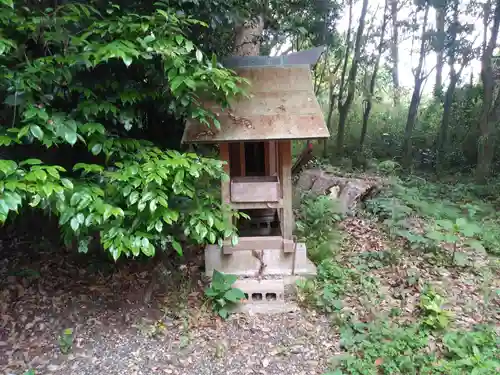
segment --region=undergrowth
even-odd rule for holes
[[[356,375],[368,374],[381,375],[397,374],[412,375],[447,375],[470,374],[478,375],[497,374],[500,368],[499,351],[500,340],[491,327],[479,326],[471,331],[451,331],[442,336],[435,336],[419,324],[403,325],[399,326],[388,322],[375,322],[370,324],[348,325],[341,330],[342,345],[350,354],[341,357],[336,361],[332,363],[332,367],[336,367],[336,371],[329,373],[339,375],[345,374]],[[435,350],[438,346],[442,346],[442,351]]]
[[[359,298],[363,293],[372,303],[383,297],[376,278],[370,276],[369,272],[404,265],[404,255],[419,254],[431,267],[435,265],[443,269],[449,268],[462,272],[463,267],[471,267],[471,272],[479,273],[486,286],[496,274],[494,256],[500,254],[500,214],[496,213],[499,201],[493,191],[498,184],[492,184],[488,189],[470,184],[433,183],[416,176],[400,178],[394,176],[398,171],[397,164],[388,163],[381,165],[379,173],[392,176],[392,184],[377,197],[365,202],[361,214],[379,223],[393,242],[386,250],[378,251],[369,250],[359,254],[346,256],[342,252],[342,236],[337,224],[343,219],[338,213],[334,202],[328,197],[304,196],[298,213],[297,234],[307,242],[309,252],[317,265],[317,278],[297,283],[299,301],[309,307],[330,315],[341,336],[341,346],[345,354],[337,357],[332,361],[330,375],[354,375],[425,374],[429,375],[500,374],[500,337],[492,327],[476,326],[471,329],[459,328],[445,298],[417,273],[407,274],[407,284],[420,293],[414,313],[410,320],[400,319],[402,308],[393,307],[390,312],[376,311],[369,320],[360,321],[357,315],[344,304],[351,297]],[[480,255],[489,262],[487,266],[474,264],[470,259],[475,254]],[[493,297],[489,293],[485,301]]]
[[[328,197],[309,193],[302,196],[300,206],[297,213],[296,228],[296,234],[301,240],[305,241],[308,249],[308,256],[314,263],[319,264],[323,260],[331,258],[333,253],[341,247],[343,237],[336,224],[341,221],[343,218],[338,207],[338,202]]]

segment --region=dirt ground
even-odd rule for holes
[[[251,316],[233,315],[227,322],[217,319],[203,300],[202,251],[194,251],[182,258],[177,258],[158,275],[158,288],[154,289],[148,302],[144,300],[155,268],[151,261],[124,261],[116,264],[99,256],[79,254],[72,250],[64,250],[41,230],[36,233],[28,237],[18,233],[8,233],[0,238],[0,373],[20,375],[30,368],[37,374],[107,375],[160,374],[261,374],[313,375],[326,373],[329,361],[342,354],[338,332],[328,316],[303,309],[288,314]],[[397,307],[402,313],[395,320],[402,322],[414,321],[418,313],[419,292],[425,282],[437,286],[446,295],[447,307],[454,313],[454,325],[468,329],[478,323],[493,324],[500,328],[500,268],[497,260],[488,259],[485,255],[469,254],[474,267],[464,268],[446,267],[436,262],[435,255],[398,251],[403,245],[391,244],[373,222],[360,218],[348,218],[340,226],[346,235],[338,261],[349,268],[364,253],[385,251],[396,246],[390,265],[376,267],[372,260],[364,264],[363,276],[375,278],[377,289],[366,295],[347,292],[343,302],[343,312],[349,312],[362,321],[375,320]],[[65,329],[72,329],[70,349],[64,354],[60,338]]]
[[[326,317],[300,310],[294,313],[266,316],[252,316],[236,315],[224,322],[216,318],[203,303],[203,286],[197,275],[201,274],[196,256],[190,261],[173,265],[160,281],[165,283],[165,288],[154,290],[150,303],[144,303],[144,294],[151,279],[152,268],[149,262],[134,262],[115,264],[90,256],[64,250],[54,250],[54,244],[41,234],[36,238],[24,238],[18,234],[0,242],[0,374],[22,374],[29,369],[34,369],[37,374],[104,374],[108,375],[157,374],[322,374],[326,369],[328,360],[339,351],[337,338]],[[71,349],[65,354],[61,353],[59,338],[67,328],[73,329]]]

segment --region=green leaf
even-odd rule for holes
[[[40,195],[37,194],[32,197],[32,201],[28,204],[32,207],[36,207],[40,203],[41,199]]]
[[[75,132],[66,132],[64,135],[64,139],[69,143],[72,145],[74,145],[77,141],[77,133]]]
[[[30,131],[33,136],[39,140],[42,140],[44,136],[44,133],[42,129],[37,125],[33,125],[30,127]]]
[[[74,232],[77,232],[79,228],[80,224],[79,219],[78,221],[77,217],[73,217],[70,222],[70,225]]]
[[[7,6],[11,8],[14,8],[13,1],[14,0],[0,0],[0,4],[6,5]]]
[[[84,240],[80,240],[78,244],[78,252],[81,253],[85,253],[85,255],[88,251],[88,247],[89,243],[88,239],[82,239]]]
[[[147,256],[151,257],[154,256],[155,252],[155,249],[153,245],[145,238],[142,241],[142,245],[143,245],[141,249],[143,253]],[[147,246],[144,246],[145,242],[144,240],[148,241],[147,242]]]
[[[156,199],[152,199],[149,204],[150,212],[153,213],[156,211],[157,207],[157,203]]]
[[[138,192],[136,191],[134,191],[130,194],[129,199],[129,204],[131,205],[135,204],[138,200],[140,196]]]
[[[468,261],[468,259],[467,254],[460,252],[456,252],[454,256],[454,263],[459,266],[463,266],[467,265]]]
[[[61,181],[62,185],[68,189],[72,190],[74,187],[73,183],[68,179],[66,178],[62,178]]]
[[[33,172],[37,179],[43,182],[44,181],[46,181],[47,177],[47,173],[43,170],[35,170]]]
[[[212,280],[212,285],[217,285],[215,286],[221,285],[225,283],[225,275],[222,273],[216,270],[213,271]]]
[[[95,144],[91,149],[92,154],[95,155],[99,155],[97,154],[101,153],[103,147],[102,144]]]
[[[38,165],[42,164],[42,161],[39,159],[28,159],[19,163],[20,166],[27,165]]]
[[[443,241],[445,240],[445,236],[440,232],[436,231],[433,231],[425,234],[426,237],[437,241]]]
[[[183,251],[182,247],[178,241],[174,240],[172,240],[172,246],[176,252],[177,252],[179,256],[181,256],[183,255]]]
[[[471,241],[467,241],[466,244],[475,250],[482,253],[485,253],[486,251],[483,245],[480,241],[474,240],[469,240]]]
[[[155,229],[160,233],[162,232],[163,228],[163,222],[159,221],[158,220],[155,224]]]
[[[215,243],[217,239],[215,234],[213,233],[215,232],[209,232],[208,237],[209,243],[213,244]]]
[[[229,312],[226,308],[222,308],[218,310],[218,312],[219,316],[223,319],[227,319],[229,314]]]
[[[122,59],[125,65],[128,67],[132,64],[133,59],[132,56],[128,55],[124,55],[123,57],[122,55]]]
[[[198,48],[196,51],[196,58],[198,62],[201,62],[203,59],[203,54]]]
[[[193,42],[189,40],[186,40],[185,46],[186,50],[188,53],[192,51],[194,49]]]
[[[224,298],[227,300],[235,303],[245,298],[245,295],[242,290],[241,290],[237,288],[233,288],[229,290],[224,294]]]
[[[217,297],[219,293],[219,292],[209,287],[208,286],[205,290],[205,295],[208,297]]]

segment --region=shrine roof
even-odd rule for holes
[[[299,63],[295,65],[268,66],[263,65],[251,66],[240,66],[233,68],[238,74],[250,81],[249,93],[251,97],[231,101],[229,107],[224,110],[217,104],[208,102],[203,102],[203,107],[210,110],[215,114],[221,125],[219,130],[214,125],[208,126],[191,119],[186,124],[182,141],[186,143],[214,143],[242,141],[284,140],[328,138],[329,134],[323,114],[314,92],[310,68],[308,64]]]

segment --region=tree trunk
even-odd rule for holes
[[[496,114],[492,113],[494,98],[494,91],[495,85],[493,73],[492,60],[493,52],[496,46],[500,22],[500,0],[495,0],[495,7],[493,23],[490,35],[490,39],[485,47],[482,58],[481,77],[483,85],[483,104],[480,122],[480,137],[478,141],[478,164],[476,168],[476,179],[478,183],[484,183],[491,173],[491,165],[493,160],[496,134],[495,127]],[[489,17],[486,13],[485,17]]]
[[[461,73],[462,68],[458,74],[454,72],[450,73],[450,81],[446,91],[443,107],[443,112],[438,136],[437,151],[436,169],[438,173],[444,170],[445,164],[445,157],[447,153],[448,147],[448,134],[449,122],[455,89]]]
[[[336,145],[336,152],[340,158],[343,154],[343,148],[345,131],[346,121],[355,93],[355,83],[361,52],[362,37],[364,31],[366,14],[367,12],[368,0],[363,0],[363,3],[355,40],[353,61],[352,61],[349,73],[347,85],[347,96],[344,102],[339,107],[339,121]]]
[[[412,140],[411,140],[414,127],[416,122],[419,104],[420,104],[420,93],[423,80],[416,79],[408,113],[404,136],[402,165],[406,168],[410,167],[412,163]]]
[[[419,52],[419,61],[414,73],[414,87],[411,100],[406,123],[403,143],[402,152],[403,152],[402,159],[402,165],[406,168],[410,168],[412,163],[412,135],[415,125],[421,97],[421,91],[422,85],[426,78],[422,73],[423,66],[426,52],[425,48],[426,44],[426,31],[429,9],[429,5],[426,5],[424,12],[424,16],[421,35],[421,40]]]
[[[331,134],[332,128],[331,124],[332,122],[332,118],[336,100],[335,95],[335,77],[337,72],[343,60],[339,60],[332,71],[330,76],[329,89],[329,105],[326,125]],[[328,157],[328,143],[329,139],[323,139],[323,157],[326,158]]]
[[[341,79],[339,89],[339,93],[337,99],[338,102],[337,105],[340,108],[342,104],[342,101],[344,97],[345,85],[345,79],[346,77],[349,58],[351,41],[352,16],[353,6],[353,0],[349,0],[349,20],[348,27],[346,35],[346,45],[345,52],[343,58],[343,63],[341,75]]]
[[[264,27],[264,20],[262,16],[258,16],[256,19],[244,22],[243,24],[238,26],[235,30],[236,34],[235,38],[234,55],[243,56],[258,56],[260,53],[261,38],[263,33]]]
[[[368,122],[371,111],[377,76],[384,44],[384,40],[387,23],[388,5],[389,0],[386,0],[385,4],[382,24],[381,28],[380,39],[377,49],[377,55],[374,66],[370,82],[368,97],[366,98],[365,105],[363,111],[362,129],[361,131],[359,149],[361,153],[366,137],[368,126]]]
[[[393,87],[393,100],[394,106],[399,105],[400,101],[399,94],[400,94],[399,71],[399,49],[398,45],[399,41],[398,9],[398,0],[390,0],[391,12],[392,25],[391,46],[391,50],[392,70],[391,68]]]
[[[456,86],[464,68],[468,63],[470,57],[467,50],[463,52],[461,67],[458,72],[455,70],[456,56],[456,51],[454,48],[449,55],[448,64],[450,71],[449,75],[450,79],[446,92],[443,105],[443,110],[440,128],[438,132],[437,141],[437,149],[436,172],[439,173],[444,170],[445,164],[445,159],[448,149],[448,132],[450,115]],[[459,22],[459,5],[458,0],[453,1],[453,21],[449,29],[448,35],[451,45],[455,45],[457,41],[457,37]],[[435,94],[441,95],[441,89]]]
[[[436,8],[436,20],[437,42],[438,44],[436,54],[436,77],[434,91],[434,95],[436,98],[440,98],[442,94],[442,75],[444,63],[444,53],[445,35],[445,18],[446,12],[445,3],[441,6]]]
[[[362,153],[364,144],[366,137],[368,126],[368,121],[370,114],[372,106],[372,101],[373,100],[369,99],[364,102],[362,125],[362,126],[360,138],[359,149]]]

